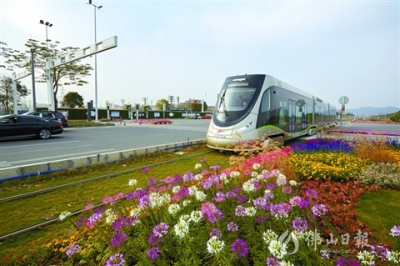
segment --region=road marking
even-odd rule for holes
[[[22,147],[26,148],[24,147],[29,147],[40,146],[54,144],[60,145],[60,142],[53,142],[54,143],[45,142],[47,143],[35,144],[31,144],[27,145],[23,144],[23,145],[14,146],[0,147],[3,149],[11,148],[13,149]],[[80,142],[79,140],[77,141],[69,141],[61,142],[62,143],[75,143]]]
[[[61,148],[64,149],[78,148],[85,147],[94,146],[94,144],[89,144],[85,145],[74,146],[62,147],[57,147],[50,149],[49,148],[43,149],[37,149],[33,151],[28,151],[13,152],[10,154],[20,154],[35,153],[43,151],[58,150]]]
[[[43,157],[35,159],[31,159],[25,160],[8,162],[12,165],[20,163],[24,163],[29,162],[45,160],[48,163],[52,161],[48,161],[46,160],[60,158],[71,156],[75,156],[67,159],[74,159],[80,156],[76,156],[78,155],[83,155],[88,154],[95,155],[104,152],[115,151],[115,149],[106,149],[104,150],[100,150],[88,152],[84,152],[71,154],[67,154],[56,156],[47,157]],[[20,166],[24,166],[22,165],[17,165]]]

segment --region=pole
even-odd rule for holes
[[[97,78],[97,54],[95,54],[95,121],[97,124],[98,120],[98,95]],[[95,39],[96,51],[97,49],[97,33],[96,16],[96,6],[94,6],[94,15],[95,33]]]
[[[13,77],[13,84],[12,82],[13,90],[13,102],[14,108],[13,106],[14,112],[14,114],[18,114],[18,105],[17,90],[17,86],[16,73],[14,72],[12,73]]]
[[[33,111],[36,111],[36,98],[35,87],[35,83],[34,66],[34,56],[33,49],[31,49],[31,67],[32,83],[32,89],[33,105]],[[46,28],[47,30],[47,27]]]

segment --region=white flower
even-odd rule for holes
[[[395,263],[400,263],[400,251],[392,250],[393,251],[388,251],[387,256],[388,261],[391,261]]]
[[[202,202],[206,199],[207,195],[202,191],[197,191],[195,194],[196,201],[197,200],[200,202]]]
[[[203,175],[201,174],[196,174],[195,176],[195,180],[197,180],[197,181],[202,179],[203,177]]]
[[[230,174],[231,179],[232,178],[239,177],[240,176],[240,172],[236,171],[232,171]]]
[[[269,171],[265,169],[263,170],[262,170],[261,174],[264,175],[269,172]]]
[[[255,207],[247,207],[246,209],[245,207],[245,212],[246,216],[250,216],[251,217],[255,216],[256,212],[256,211]]]
[[[219,252],[224,248],[225,244],[225,243],[217,238],[217,236],[212,236],[207,242],[207,249],[210,254],[215,254]]]
[[[136,216],[140,216],[141,212],[141,211],[140,207],[136,207],[134,208],[130,211],[130,215],[131,217]]]
[[[188,189],[190,197],[191,196],[196,195],[194,194],[198,191],[198,187],[194,185],[192,187],[191,185]]]
[[[287,183],[286,180],[286,176],[285,176],[282,174],[280,172],[277,178],[277,182],[276,180],[277,185],[282,186],[280,185],[285,185]]]
[[[177,193],[181,187],[178,185],[176,187],[175,185],[172,189],[172,192],[175,193]]]
[[[195,166],[196,171],[197,170],[200,170],[202,167],[201,163],[197,163]]]
[[[294,266],[294,264],[293,264],[289,261],[281,261],[279,264],[279,266]]]
[[[130,179],[128,183],[129,186],[136,186],[137,182],[137,180],[135,179]]]
[[[190,218],[191,218],[189,214],[184,214],[180,216],[179,220],[185,222],[189,223],[190,222]]]
[[[191,202],[191,200],[184,200],[182,203],[182,204],[184,207],[188,206]]]
[[[175,235],[181,238],[185,237],[186,235],[189,231],[189,223],[185,221],[181,220],[174,226],[174,229]]]
[[[220,180],[223,181],[224,184],[228,184],[230,182],[227,175],[223,173],[220,175]]]
[[[291,186],[296,186],[297,184],[298,183],[294,180],[290,180],[289,183]]]
[[[360,251],[357,256],[357,257],[361,262],[362,264],[367,265],[375,265],[375,255],[365,250],[364,251]]]
[[[272,255],[280,259],[287,254],[286,247],[287,249],[287,245],[286,244],[281,242],[277,240],[272,240],[269,245],[268,248]]]
[[[173,215],[177,214],[180,210],[181,209],[179,204],[171,204],[170,206],[169,204],[168,210],[169,214]]]
[[[258,176],[258,173],[254,171],[252,171],[250,175],[253,179],[254,178]]]
[[[263,233],[263,239],[268,245],[272,240],[276,240],[278,239],[278,235],[270,229],[267,230],[267,231]]]
[[[59,217],[60,221],[64,221],[67,217],[71,215],[71,212],[65,211],[61,213]]]
[[[253,169],[255,170],[259,170],[260,168],[260,164],[256,163],[253,164]]]
[[[249,181],[244,182],[242,188],[243,186],[243,190],[247,192],[251,192],[255,191],[255,187],[252,181],[251,180],[247,180]]]
[[[202,212],[200,211],[192,211],[190,216],[190,218],[191,216],[190,221],[192,221],[196,223],[200,222],[203,216]]]
[[[118,217],[117,215],[113,214],[114,215],[110,215],[106,217],[106,223],[108,224],[112,224]]]

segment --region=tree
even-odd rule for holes
[[[165,104],[166,108],[166,110],[169,110],[170,104],[166,99],[162,99],[158,100],[155,106],[158,110],[163,110],[163,104]]]
[[[47,83],[45,69],[47,57],[57,58],[63,55],[72,54],[80,48],[68,46],[64,48],[58,49],[59,42],[51,43],[51,41],[48,42],[48,49],[46,43],[39,43],[37,40],[29,39],[25,45],[29,50],[22,52],[8,48],[6,43],[0,41],[0,55],[7,59],[3,62],[10,65],[8,67],[10,70],[17,69],[31,70],[31,50],[35,56],[34,60],[35,62],[35,76],[36,82],[43,83]],[[58,87],[62,85],[65,86],[71,85],[82,86],[89,83],[82,79],[82,78],[89,75],[92,68],[89,64],[80,64],[80,59],[57,67],[51,70],[51,74],[53,78],[53,82],[52,86],[54,91],[54,96],[55,110],[57,109],[58,105],[57,99]]]
[[[76,92],[68,92],[64,97],[62,103],[63,106],[66,106],[70,108],[81,107],[84,105],[84,100],[82,96]]]
[[[0,79],[0,105],[2,109],[4,109],[5,113],[8,114],[10,110],[10,104],[14,102],[12,82],[13,81],[11,77],[8,77],[3,75]],[[20,81],[17,81],[17,98],[18,96],[17,102],[19,103],[21,102],[21,98],[26,96],[28,95],[28,91],[25,85],[22,85]],[[13,108],[15,108],[14,105]]]

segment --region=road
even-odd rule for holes
[[[172,125],[148,125],[144,124],[140,125],[123,124],[117,123],[116,126],[104,127],[72,128],[66,128],[64,132],[47,140],[34,139],[28,140],[24,140],[4,141],[0,142],[0,169],[10,167],[27,165],[91,155],[141,148],[157,145],[201,139],[205,139],[210,120],[174,120]],[[342,123],[342,129],[359,130],[371,130],[387,132],[400,132],[400,125],[368,124]]]
[[[165,125],[156,125],[144,124],[140,125],[127,123],[125,124],[117,122],[115,126],[100,127],[70,128],[66,128],[63,133],[46,140],[36,139],[4,141],[0,141],[0,170],[9,167],[20,166],[78,157],[140,148],[169,143],[182,142],[190,140],[205,139],[206,134],[210,120],[174,120],[173,124]]]

